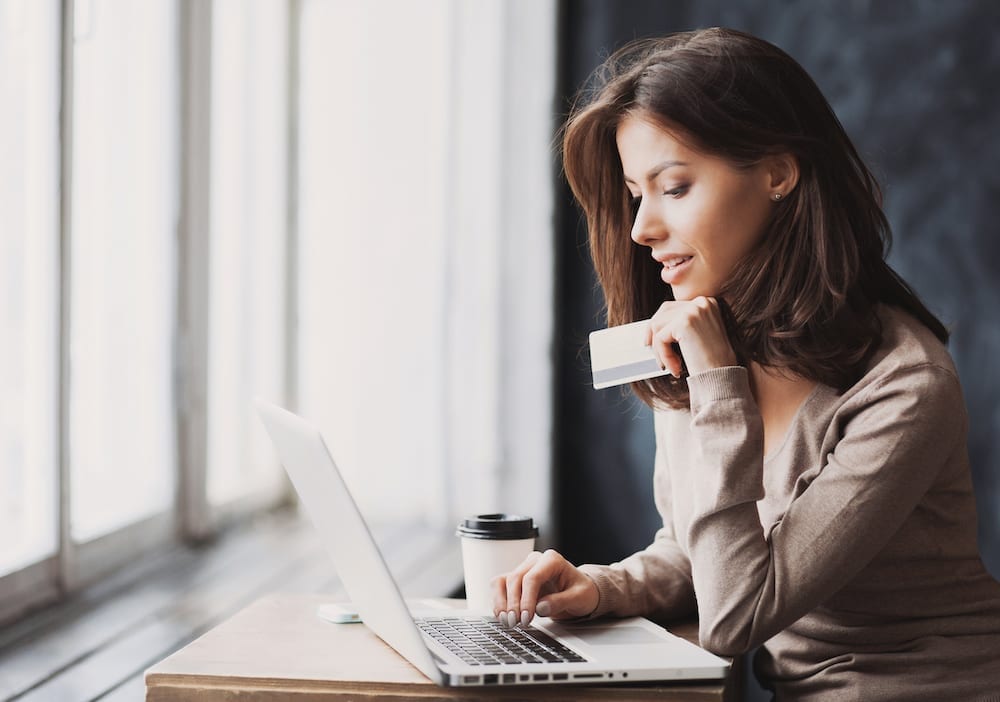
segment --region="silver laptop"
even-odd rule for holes
[[[568,624],[537,616],[530,626],[505,629],[491,617],[465,610],[409,610],[332,458],[319,431],[299,417],[279,407],[257,400],[256,407],[292,482],[333,561],[347,593],[365,625],[437,685],[470,686],[527,684],[553,684],[666,680],[716,679],[725,676],[729,663],[668,632],[643,617]]]

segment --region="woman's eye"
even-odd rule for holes
[[[663,195],[668,195],[676,198],[682,196],[687,190],[689,186],[683,185],[672,189],[664,191]]]

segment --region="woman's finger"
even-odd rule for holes
[[[516,622],[515,618],[520,616],[519,607],[521,584],[524,574],[530,570],[540,557],[540,553],[536,551],[530,554],[513,570],[494,579],[494,614],[500,624],[507,626],[513,626]]]
[[[499,613],[505,610],[507,599],[507,590],[506,575],[499,575],[492,579],[491,584],[493,592],[493,614],[499,619]]]
[[[661,365],[676,377],[680,377],[682,369],[682,362],[676,345],[678,340],[672,330],[664,325],[656,334],[654,338],[654,346],[661,361]]]
[[[595,583],[585,574],[574,568],[572,575],[574,583],[559,591],[547,594],[540,598],[536,606],[536,612],[541,616],[546,616],[558,619],[574,618],[590,615],[599,604],[599,594]]]
[[[548,585],[558,582],[565,574],[566,568],[570,569],[574,567],[554,550],[548,550],[537,559],[534,565],[522,578],[522,587],[519,605],[519,620],[524,626],[535,616],[536,603],[542,590]]]
[[[506,609],[501,615],[500,622],[508,627],[514,627],[518,622],[520,618],[520,604],[523,578],[523,574],[519,573],[516,569],[507,579],[507,586]]]

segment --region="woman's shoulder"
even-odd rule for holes
[[[855,385],[846,392],[844,400],[851,396],[863,396],[878,388],[885,390],[899,385],[914,390],[923,388],[926,395],[933,395],[944,390],[943,395],[954,396],[956,392],[960,395],[960,382],[952,358],[946,347],[931,330],[903,309],[887,305],[880,305],[877,310],[882,326],[882,343],[870,359],[864,374]]]
[[[882,341],[878,349],[869,362],[866,376],[873,373],[877,375],[925,367],[934,367],[957,376],[953,361],[946,347],[929,328],[903,309],[881,303],[876,310],[882,325]]]

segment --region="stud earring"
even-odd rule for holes
[[[776,202],[780,201],[782,197],[782,193],[774,193],[772,197],[775,202]]]

